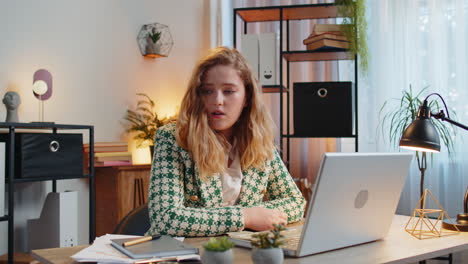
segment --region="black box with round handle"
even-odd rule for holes
[[[15,157],[14,161],[15,169],[15,178],[34,178],[38,177],[57,178],[75,178],[80,175],[83,175],[83,141],[82,134],[62,133],[15,133],[15,149],[14,147]],[[8,146],[9,142],[7,139],[8,134],[1,134],[0,140],[7,143],[5,150],[8,151]],[[9,155],[4,155],[7,157],[6,168],[8,171],[8,159]]]
[[[294,136],[307,137],[349,137],[353,136],[354,130],[353,126],[354,122],[354,91],[352,82],[295,82],[293,85],[294,101],[293,110]]]

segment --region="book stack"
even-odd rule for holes
[[[128,152],[128,146],[127,142],[94,142],[94,167],[111,166],[123,166],[132,164],[132,156],[131,152]],[[85,168],[87,168],[89,157],[89,144],[83,144],[83,153]]]
[[[309,37],[303,40],[303,44],[307,46],[307,50],[320,51],[341,51],[349,49],[349,42],[346,37],[343,33],[344,32],[343,27],[348,25],[336,24],[315,24],[313,32],[309,36]]]

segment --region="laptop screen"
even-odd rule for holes
[[[297,255],[302,256],[349,246],[376,240],[383,238],[387,233],[391,224],[405,181],[413,155],[412,153],[325,153],[323,157],[312,195],[304,225]]]

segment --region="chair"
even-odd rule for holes
[[[148,231],[150,226],[149,219],[148,204],[146,203],[129,212],[119,223],[115,229],[113,234],[137,235],[143,236]]]

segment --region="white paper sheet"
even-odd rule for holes
[[[111,239],[135,238],[140,236],[120,235],[111,234],[107,234],[96,238],[92,245],[91,245],[70,257],[78,262],[95,262],[104,264],[113,263],[146,263],[158,261],[161,261],[168,258],[163,258],[147,260],[138,260],[132,259],[128,257],[111,246]],[[199,260],[201,256],[197,255],[186,255],[184,256],[174,257],[179,260],[184,259],[190,259]],[[183,241],[185,237],[174,237],[179,240]]]

